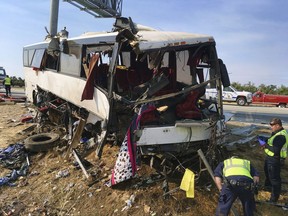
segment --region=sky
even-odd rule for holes
[[[262,84],[269,85],[288,86],[288,0],[251,0],[247,1],[239,0],[135,0],[123,0],[122,11],[122,16],[131,17],[134,22],[161,30],[186,32],[212,35],[216,42],[218,57],[222,59],[227,67],[231,82],[237,82],[243,85],[250,83],[258,86]],[[47,35],[45,27],[49,30],[51,0],[13,0],[11,1],[1,1],[0,14],[1,25],[0,42],[0,66],[4,67],[8,75],[24,78],[22,62],[22,50],[23,46],[43,41]],[[60,4],[59,8],[58,31],[66,27],[69,33],[69,37],[74,37],[86,32],[99,32],[110,31],[115,20],[111,18],[96,18],[65,1],[59,0]]]

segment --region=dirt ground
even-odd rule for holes
[[[168,182],[171,196],[163,196],[163,181],[161,176],[146,164],[142,164],[135,178],[110,188],[105,185],[108,180],[115,162],[119,148],[118,146],[105,145],[102,159],[96,158],[94,151],[85,158],[91,163],[88,171],[97,181],[89,185],[93,181],[86,178],[81,169],[75,166],[74,157],[70,154],[66,159],[67,149],[63,140],[62,146],[44,153],[34,153],[28,152],[30,165],[26,176],[21,176],[14,182],[15,186],[0,185],[0,215],[34,215],[97,215],[101,216],[114,215],[138,215],[165,216],[176,215],[182,216],[195,215],[214,215],[218,197],[218,193],[208,173],[195,183],[195,199],[187,199],[184,191],[178,189],[181,179],[172,180]],[[38,129],[28,130],[36,123],[21,123],[20,119],[29,114],[28,108],[22,104],[2,104],[0,106],[1,117],[0,122],[0,148],[6,148],[10,144],[23,143],[24,139],[33,134]],[[239,145],[234,151],[239,155],[251,160],[253,165],[260,171],[260,182],[263,186],[264,176],[263,168],[264,152],[258,147],[257,143],[250,142],[249,144]],[[256,216],[268,216],[272,215],[283,216],[288,213],[281,208],[265,204],[257,204]],[[287,190],[288,173],[287,164],[282,171],[282,180],[287,182],[283,185],[283,189]],[[260,189],[256,199],[265,200],[269,198],[270,193]],[[284,191],[280,198],[279,203],[288,203],[288,193]],[[229,122],[227,128],[244,127],[243,123]],[[12,171],[0,166],[1,178]],[[265,133],[270,132],[268,128],[262,127],[255,133]],[[240,215],[242,215],[240,202],[236,201],[235,206]],[[60,129],[55,126],[53,130],[57,132]],[[237,137],[230,137],[229,139],[237,139]],[[130,207],[128,204],[130,199]]]

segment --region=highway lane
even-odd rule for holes
[[[25,97],[25,92],[24,88],[18,88],[12,87],[11,90],[12,97]],[[6,93],[4,88],[1,88],[0,90],[0,94],[4,94]]]
[[[280,118],[283,122],[283,124],[287,124],[288,126],[288,108],[280,108],[272,106],[264,106],[252,105],[252,104],[248,106],[239,106],[235,104],[224,104],[224,113],[227,112],[234,114],[234,115],[231,119],[231,120],[236,121],[247,122],[251,123],[266,124],[270,122],[271,118],[275,117]]]

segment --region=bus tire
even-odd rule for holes
[[[60,137],[58,134],[54,133],[42,133],[34,135],[33,135],[29,137],[24,140],[24,144],[26,149],[32,151],[36,152],[47,151],[51,149],[56,146],[57,142],[60,138]]]

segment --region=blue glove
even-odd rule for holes
[[[259,136],[257,139],[258,139],[260,146],[264,146],[266,143],[266,142],[263,138]]]

